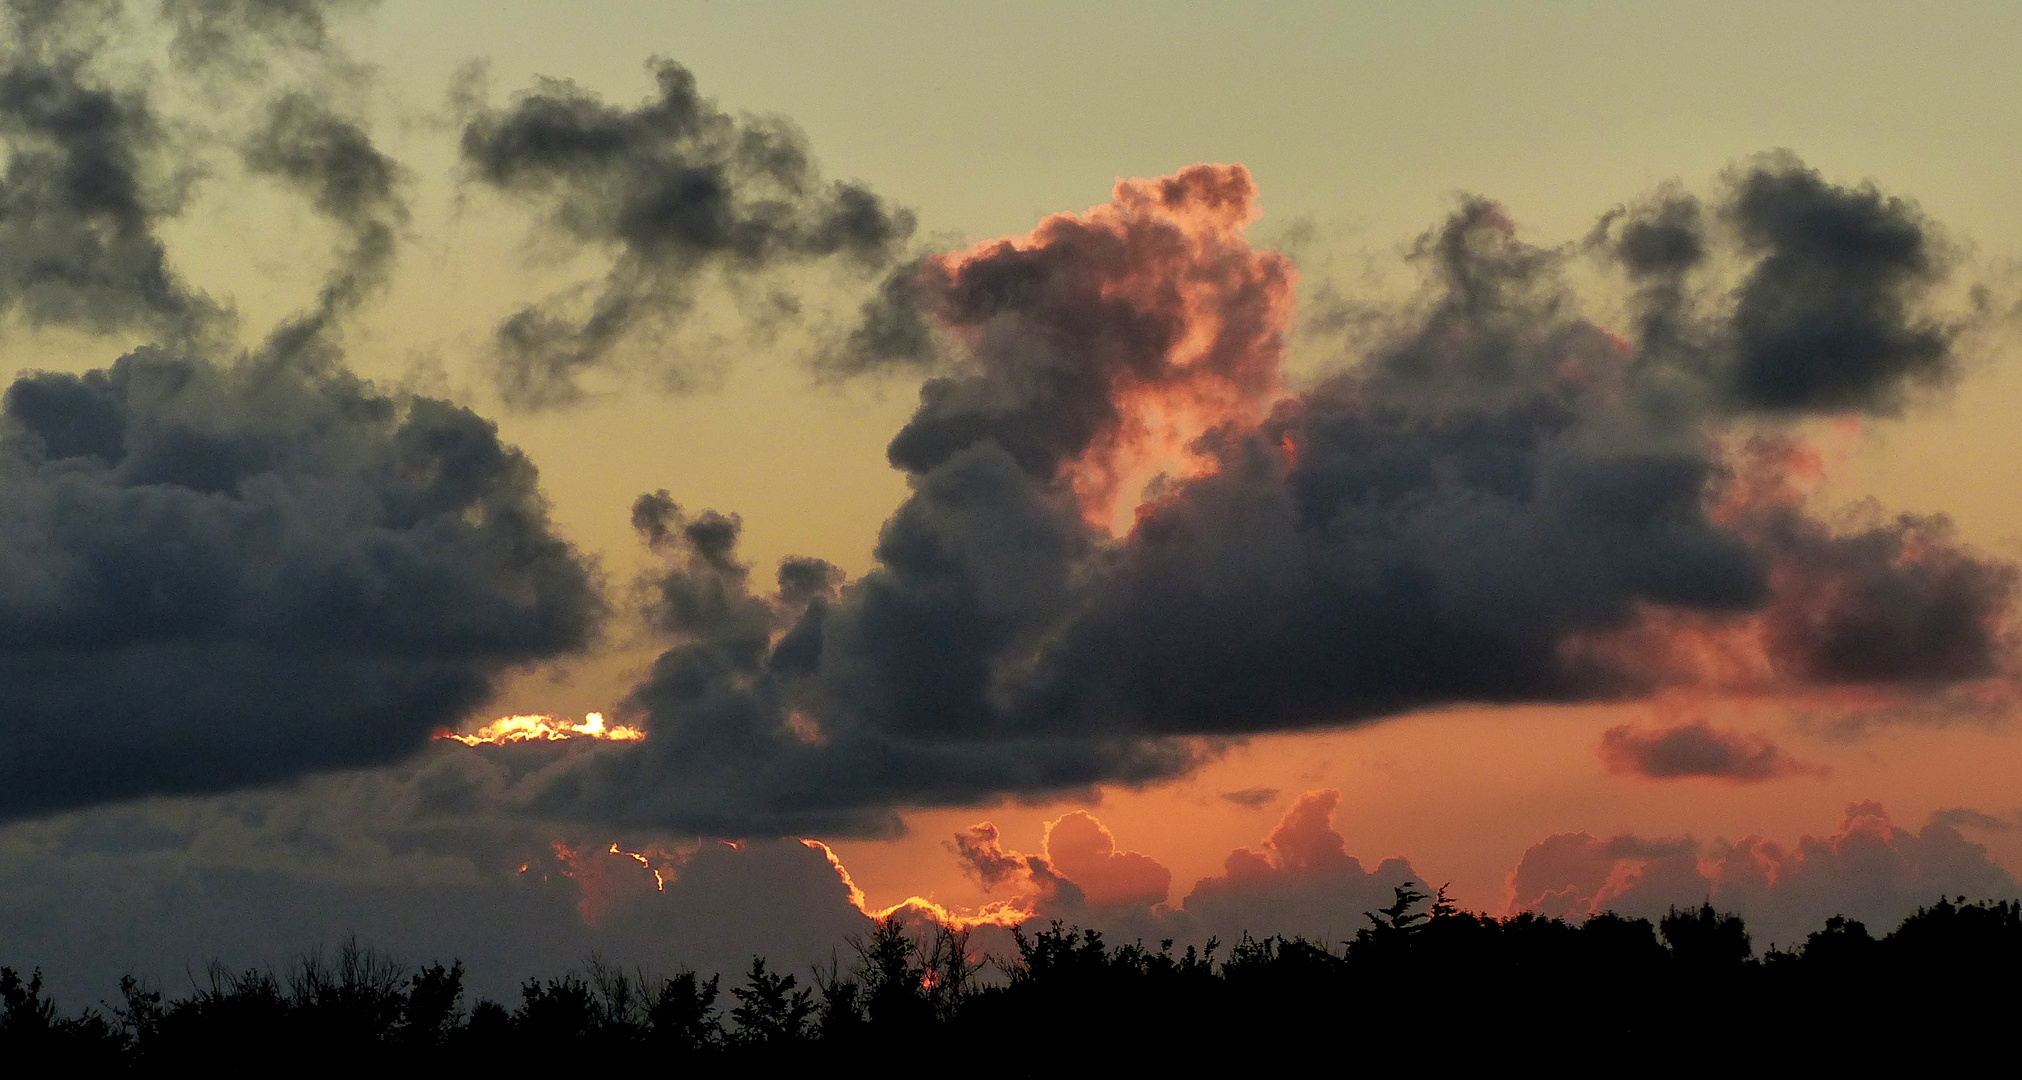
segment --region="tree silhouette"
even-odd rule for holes
[[[1676,960],[1690,969],[1703,970],[1731,967],[1746,963],[1752,956],[1751,940],[1741,916],[1717,912],[1709,901],[1694,909],[1671,908],[1659,923],[1659,931]]]
[[[1692,1030],[1717,1031],[1721,1051],[1765,1064],[1861,1067],[1903,1050],[1940,1062],[1949,1048],[1999,1046],[2022,999],[2022,903],[1939,898],[1878,939],[1860,922],[1835,915],[1797,947],[1754,959],[1743,919],[1704,904],[1651,921],[1604,913],[1577,923],[1525,913],[1502,918],[1467,912],[1409,882],[1346,943],[1244,935],[1221,961],[1215,944],[1175,953],[1173,942],[1112,944],[1100,931],[1053,922],[1041,929],[1016,928],[1001,978],[983,980],[965,934],[884,919],[854,945],[854,967],[817,969],[813,988],[754,957],[725,1026],[717,1008],[720,980],[688,971],[657,980],[590,956],[582,972],[523,981],[517,1009],[482,999],[463,1012],[464,967],[454,962],[408,970],[351,940],[332,953],[310,952],[284,974],[210,966],[179,999],[126,978],[117,1004],[67,1017],[46,994],[42,972],[0,968],[0,1061],[54,1060],[84,1071],[187,1066],[238,1071],[307,1058],[320,1067],[494,1070],[634,1066],[777,1072],[831,1062],[889,1062],[894,1048],[987,1077],[1118,1070],[1186,1074],[1284,1064],[1322,1040],[1347,1040],[1360,1068],[1507,1068],[1511,1047],[1573,1045],[1596,1060],[1634,1060]]]
[[[767,973],[765,959],[754,955],[745,985],[733,988],[732,993],[739,1003],[730,1014],[738,1028],[736,1038],[740,1044],[780,1045],[805,1041],[810,1034],[810,1022],[815,1009],[812,989],[796,989],[797,981],[792,974]]]

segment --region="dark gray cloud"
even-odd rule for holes
[[[265,74],[271,60],[277,55],[327,54],[333,50],[328,14],[373,7],[377,0],[160,0],[159,14],[171,29],[170,56],[187,68],[220,71],[242,78]]]
[[[336,90],[364,79],[327,34],[325,10],[350,5],[292,0],[166,0],[159,13],[169,30],[173,74],[214,82],[210,115],[163,116],[157,106],[165,78],[109,47],[130,44],[139,29],[121,3],[11,3],[3,9],[9,33],[0,49],[0,140],[6,150],[6,172],[0,175],[0,309],[16,311],[32,325],[61,324],[96,332],[137,331],[177,344],[227,329],[229,312],[182,281],[169,260],[160,229],[184,209],[198,181],[220,170],[208,149],[217,140],[239,143],[246,169],[295,187],[344,235],[343,251],[313,306],[275,330],[265,350],[274,355],[300,355],[385,279],[407,211],[396,190],[401,168],[372,144],[361,120],[338,111]],[[237,103],[263,102],[249,131]],[[285,79],[269,69],[287,59]]]
[[[736,533],[736,519],[705,513],[692,518],[650,496],[640,499],[644,533],[658,527],[669,568],[646,585],[649,622],[682,641],[661,655],[618,711],[651,725],[644,742],[564,754],[532,771],[513,796],[522,811],[557,818],[583,818],[710,835],[889,834],[900,830],[895,806],[971,804],[1003,790],[1076,791],[1099,781],[1145,781],[1177,775],[1195,764],[1198,752],[1181,744],[1144,739],[1041,735],[1007,740],[917,739],[879,724],[882,715],[838,699],[821,676],[834,604],[829,594],[806,590],[804,576],[833,582],[834,570],[815,560],[786,560],[777,593],[751,592],[748,569],[720,539]],[[957,672],[916,689],[911,708],[929,708],[936,694],[965,692]],[[916,670],[928,676],[941,653],[919,657]],[[476,752],[505,757],[518,750],[481,748]]]
[[[679,640],[625,705],[651,737],[557,773],[543,803],[550,811],[708,831],[880,828],[890,808],[1172,776],[1214,745],[1186,740],[1355,722],[1456,703],[1612,700],[1679,683],[1774,690],[1857,683],[1915,695],[2002,673],[2013,568],[1961,546],[1937,518],[1820,520],[1805,509],[1817,456],[1786,434],[1732,435],[1731,369],[1696,343],[1707,334],[1739,341],[1739,308],[1715,326],[1681,284],[1673,314],[1618,335],[1588,320],[1563,271],[1571,252],[1524,245],[1499,206],[1471,198],[1416,248],[1428,290],[1396,332],[1351,368],[1289,397],[1277,382],[1290,294],[1289,264],[1242,241],[1255,190],[1241,168],[1200,166],[1157,181],[1128,181],[1093,215],[1048,218],[1032,236],[925,261],[917,276],[922,308],[966,356],[958,370],[923,385],[920,408],[888,448],[913,489],[879,534],[875,569],[834,596],[758,595],[728,549],[734,518],[681,518],[665,493],[640,501],[642,527],[674,566],[653,588],[656,625]],[[1610,224],[1647,311],[1656,310],[1652,280],[1713,258],[1695,237],[1706,216],[1678,193]],[[1869,256],[1823,244],[1805,248],[1834,304],[1872,277],[1830,267]],[[1865,196],[1813,186],[1803,168],[1775,158],[1746,175],[1863,207]],[[1685,661],[1742,654],[1735,671],[1702,670]],[[1763,226],[1778,244],[1797,244],[1798,225]],[[1739,277],[1758,279],[1771,253]]]
[[[1730,392],[1745,407],[1784,412],[1830,409],[1896,409],[1906,387],[1946,380],[1954,365],[1948,328],[1914,313],[1913,303],[1944,271],[1944,252],[1915,205],[1867,188],[1836,187],[1789,155],[1778,155],[1739,174],[1727,213],[1748,251],[1761,257],[1737,292],[1733,323],[1736,356]]]
[[[1792,758],[1762,734],[1717,730],[1702,719],[1654,731],[1642,731],[1626,724],[1605,731],[1598,751],[1609,771],[1657,779],[1705,777],[1741,782],[1756,782],[1794,775],[1819,774],[1825,770]]]
[[[1948,383],[1958,368],[1953,345],[1960,327],[1923,309],[1924,296],[1947,278],[1953,260],[1943,238],[1912,202],[1866,186],[1834,185],[1786,151],[1759,157],[1730,171],[1720,201],[1710,208],[1675,187],[1631,211],[1604,220],[1600,233],[1638,288],[1639,324],[1646,364],[1674,371],[1652,383],[1651,391],[1713,393],[1717,409],[1772,415],[1900,411],[1912,391]],[[1740,283],[1724,293],[1712,283],[1738,260]]]
[[[147,794],[210,791],[283,780],[313,770],[377,764],[403,756],[482,701],[505,669],[581,649],[603,613],[590,568],[550,527],[531,463],[498,439],[494,426],[462,408],[430,399],[395,400],[344,374],[309,375],[288,364],[219,365],[148,348],[86,375],[28,374],[14,381],[0,401],[0,815],[13,816]]]
[[[118,20],[116,5],[12,3],[0,11],[0,143],[7,159],[0,177],[0,312],[17,313],[32,325],[61,324],[100,332],[135,329],[186,338],[217,313],[215,305],[187,285],[170,266],[157,227],[182,209],[190,178],[173,159],[170,133],[140,88],[110,82],[93,56],[108,21]]]
[[[932,368],[944,355],[932,318],[925,312],[921,275],[926,272],[924,261],[916,260],[900,266],[886,276],[872,296],[861,304],[856,322],[846,333],[826,343],[815,359],[815,371],[824,378],[836,380],[895,370],[920,370]]]
[[[567,294],[520,309],[497,330],[500,388],[510,403],[527,408],[566,404],[582,396],[581,376],[607,363],[626,340],[662,329],[688,307],[694,286],[709,272],[737,282],[779,267],[832,259],[867,270],[881,269],[898,256],[915,223],[909,212],[892,208],[862,184],[823,180],[802,132],[781,117],[731,117],[700,96],[691,72],[671,61],[651,64],[659,95],[630,110],[609,105],[572,83],[547,79],[503,109],[480,108],[464,128],[460,152],[471,178],[537,207],[555,236],[611,253],[613,265],[579,314]],[[871,328],[880,341],[904,344],[904,331]]]
[[[296,91],[278,96],[269,106],[264,125],[247,141],[243,153],[248,168],[255,173],[273,176],[302,192],[320,214],[339,227],[346,239],[337,264],[320,291],[314,308],[276,330],[272,345],[282,353],[324,332],[335,319],[357,307],[371,290],[383,284],[394,260],[399,230],[409,215],[398,191],[402,169],[377,148],[358,120],[341,116],[311,93]]]

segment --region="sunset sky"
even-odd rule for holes
[[[2020,12],[2012,5],[1213,4],[810,4],[10,0],[0,54],[0,648],[0,964],[44,967],[65,1006],[96,1000],[129,970],[176,988],[209,960],[272,965],[353,932],[411,962],[460,955],[490,995],[599,954],[655,967],[739,968],[753,951],[802,967],[891,907],[976,926],[981,943],[1022,917],[1067,919],[1150,940],[1252,932],[1345,936],[1404,879],[1439,886],[1471,910],[1652,914],[1707,898],[1746,915],[1762,949],[1844,911],[1886,926],[1940,894],[2022,894],[2017,564],[2022,558],[2022,265]],[[582,727],[507,746],[440,739],[516,714]]]

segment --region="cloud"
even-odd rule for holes
[[[42,966],[64,1007],[117,998],[118,979],[131,973],[174,995],[214,959],[235,970],[266,965],[284,970],[306,951],[351,934],[408,965],[461,958],[470,972],[470,993],[514,1003],[522,980],[580,969],[594,953],[626,967],[670,974],[685,967],[737,980],[756,953],[786,971],[825,961],[871,927],[844,879],[822,854],[794,841],[675,843],[663,836],[557,831],[432,802],[449,773],[463,774],[477,758],[437,751],[398,766],[313,778],[278,790],[125,804],[0,827],[0,927],[9,965]],[[645,853],[649,866],[622,852]]]
[[[1658,916],[1672,907],[1690,907],[1705,901],[1712,887],[1700,870],[1696,842],[1689,838],[1647,839],[1625,835],[1602,840],[1584,833],[1557,834],[1529,847],[1509,877],[1510,913],[1526,909],[1552,918],[1578,918],[1607,911],[1636,915]]]
[[[1774,151],[1729,169],[1719,203],[1711,208],[1673,184],[1649,201],[1605,217],[1595,235],[1635,283],[1644,360],[1663,374],[1646,389],[1668,397],[1713,395],[1712,408],[1773,415],[1855,411],[1900,412],[1910,391],[1947,384],[1957,372],[1953,343],[1962,323],[1931,315],[1922,302],[1951,270],[1951,251],[1913,202],[1883,193],[1871,183],[1854,188],[1832,184],[1788,151]],[[1725,271],[1738,264],[1742,274],[1733,288],[1720,287]]]
[[[1120,181],[1109,204],[1044,220],[1032,233],[924,259],[912,280],[918,302],[960,361],[922,386],[919,407],[887,449],[912,491],[882,529],[869,574],[819,598],[757,593],[730,549],[737,523],[725,515],[707,551],[692,537],[657,586],[675,643],[624,706],[653,739],[554,776],[548,812],[703,831],[891,829],[890,808],[1159,780],[1189,770],[1217,737],[1349,723],[1453,704],[1611,700],[1678,685],[1782,694],[1856,685],[1878,700],[1925,699],[2008,672],[2004,631],[2015,568],[1961,546],[1940,517],[1814,516],[1818,453],[1784,431],[1739,427],[1726,367],[1691,335],[1741,335],[1731,316],[1684,308],[1704,290],[1681,279],[1669,321],[1647,316],[1630,340],[1587,319],[1563,269],[1573,252],[1524,245],[1500,206],[1470,198],[1417,245],[1427,292],[1356,365],[1288,395],[1280,373],[1294,278],[1289,261],[1244,239],[1259,195],[1242,166],[1198,165],[1161,179]],[[1649,229],[1711,228],[1675,205],[1628,216],[1615,242],[1633,275],[1700,273],[1716,243]],[[1868,282],[1864,251],[1771,231],[1758,246],[1731,244],[1729,272],[1744,281],[1796,244],[1822,281]],[[1734,191],[1787,187],[1862,207],[1865,194],[1811,184],[1794,163],[1771,157],[1738,172]],[[1827,414],[1859,405],[1830,395],[1812,403]],[[1646,281],[1639,304],[1663,307]]]
[[[1920,292],[1943,277],[1944,251],[1915,205],[1874,189],[1833,186],[1785,151],[1737,171],[1731,202],[1723,209],[1748,252],[1761,256],[1736,293],[1732,325],[1734,355],[1729,394],[1744,407],[1781,412],[1813,411],[1823,408],[1897,409],[1906,387],[1944,382],[1954,371],[1950,328],[1913,313]]]
[[[894,806],[973,803],[989,792],[1013,789],[1076,790],[1102,780],[1148,780],[1180,774],[1196,761],[1193,748],[1172,742],[1063,735],[1002,740],[905,738],[838,704],[823,683],[833,627],[829,613],[849,601],[826,591],[839,575],[820,560],[786,559],[776,592],[754,593],[749,568],[736,556],[737,518],[706,511],[691,518],[658,492],[638,501],[633,521],[666,561],[665,569],[643,584],[649,623],[680,642],[662,654],[616,712],[649,732],[633,753],[601,749],[567,755],[531,777],[522,792],[525,811],[563,820],[585,820],[714,835],[890,835],[900,829]],[[916,692],[933,694],[931,681]]]
[[[1957,829],[1971,828],[1992,831],[2005,831],[2018,827],[2013,815],[2006,818],[1986,813],[1972,808],[1957,807],[1934,810],[1928,820],[1927,824],[1946,826]]]
[[[827,380],[837,380],[886,371],[930,368],[943,358],[945,346],[932,318],[926,313],[922,275],[927,272],[926,260],[912,260],[893,269],[879,284],[874,294],[861,305],[855,325],[839,338],[826,341],[813,360],[816,373]]]
[[[242,153],[250,171],[279,178],[304,193],[316,209],[345,233],[345,248],[310,313],[277,330],[276,342],[305,341],[322,332],[329,323],[358,306],[370,291],[384,283],[393,263],[399,231],[409,216],[397,189],[402,173],[400,166],[376,148],[359,121],[342,116],[308,92],[283,93],[270,104],[264,124],[247,142]]]
[[[1767,573],[1765,597],[1752,611],[1728,615],[1643,605],[1626,627],[1596,635],[1575,635],[1563,651],[1575,665],[1595,664],[1652,684],[1673,683],[1764,692],[1795,687],[1895,687],[1901,700],[1938,704],[1978,680],[1997,699],[2013,662],[2006,631],[2017,568],[1961,545],[1944,515],[1887,515],[1864,503],[1830,525],[1806,512],[1806,500],[1822,471],[1817,450],[1783,434],[1764,434],[1741,441],[1729,453],[1729,472],[1718,483],[1712,515],[1750,545]]]
[[[474,413],[438,400],[389,397],[351,376],[253,362],[225,366],[150,347],[83,375],[33,373],[18,378],[0,401],[0,690],[0,817],[153,794],[214,791],[285,780],[315,770],[373,765],[403,757],[481,702],[507,669],[581,650],[598,626],[604,609],[591,568],[550,526],[532,465]]]
[[[97,55],[109,22],[118,22],[119,11],[107,5],[33,3],[17,0],[0,9],[0,141],[7,161],[0,175],[0,312],[16,313],[30,324],[74,326],[96,332],[139,330],[187,338],[222,313],[213,302],[189,287],[170,266],[158,228],[185,205],[192,177],[178,167],[172,134],[141,88],[114,85]]]
[[[1315,941],[1340,942],[1368,923],[1363,913],[1383,908],[1394,900],[1394,888],[1408,882],[1425,883],[1404,859],[1388,859],[1372,870],[1365,870],[1359,860],[1347,853],[1344,837],[1333,827],[1341,792],[1326,790],[1302,793],[1258,849],[1238,848],[1225,859],[1224,874],[1200,879],[1185,898],[1178,917],[1197,939],[1215,935],[1227,944],[1246,932],[1258,935],[1304,935]]]
[[[1718,908],[1742,913],[1758,946],[1799,944],[1829,916],[1842,915],[1885,929],[1941,896],[2012,898],[2022,886],[1989,858],[1985,847],[1965,840],[1954,826],[1937,820],[1914,833],[1895,826],[1878,803],[1851,803],[1833,835],[1803,837],[1790,848],[1760,835],[1703,844],[1689,838],[1646,840],[1628,834],[1604,840],[1582,833],[1560,834],[1532,846],[1509,877],[1510,911],[1533,910],[1548,916],[1577,917],[1611,910],[1625,915],[1657,917],[1673,906],[1694,906],[1708,899]]]
[[[1134,851],[1118,851],[1113,834],[1089,813],[1077,809],[1047,824],[1044,843],[1046,858],[1055,871],[1078,886],[1089,905],[1099,907],[1116,905],[1149,906],[1165,902],[1172,884],[1172,872],[1152,858]]]
[[[1760,733],[1717,731],[1703,719],[1655,731],[1640,731],[1626,724],[1606,731],[1597,750],[1610,772],[1659,779],[1710,777],[1745,783],[1798,775],[1819,775],[1823,769],[1791,758]]]
[[[988,893],[1009,885],[1015,885],[1040,873],[1044,867],[1044,858],[1006,850],[1002,845],[999,831],[993,823],[982,822],[956,835],[947,845],[962,864],[965,873]]]
[[[1258,848],[1237,848],[1226,857],[1224,873],[1197,880],[1180,904],[1170,904],[1171,872],[1150,856],[1118,849],[1115,837],[1091,812],[1076,810],[1048,823],[1044,855],[1031,855],[1004,848],[994,825],[984,822],[958,835],[949,846],[971,877],[1001,899],[988,912],[993,924],[1056,920],[1101,930],[1122,940],[1171,940],[1201,946],[1213,937],[1228,946],[1244,936],[1304,936],[1315,941],[1340,942],[1368,924],[1364,914],[1393,903],[1397,886],[1424,882],[1403,858],[1387,859],[1371,871],[1347,853],[1345,839],[1333,826],[1341,793],[1326,789],[1301,794]],[[974,916],[958,911],[941,915],[958,922]]]
[[[1235,791],[1220,793],[1219,797],[1237,805],[1252,808],[1258,808],[1276,800],[1280,793],[1278,789],[1260,786],[1256,786]]]
[[[172,30],[171,57],[187,68],[223,71],[241,78],[262,75],[275,54],[327,54],[333,51],[328,14],[371,7],[376,0],[160,0],[160,16]]]
[[[504,109],[477,108],[461,137],[461,157],[472,180],[520,199],[544,214],[547,231],[571,243],[610,252],[615,261],[579,315],[568,293],[522,308],[497,328],[499,386],[510,404],[533,408],[568,404],[583,396],[582,376],[611,362],[627,341],[656,336],[688,309],[693,288],[708,274],[740,285],[769,270],[825,260],[877,271],[898,257],[915,224],[910,212],[890,207],[863,184],[823,180],[800,130],[781,117],[731,117],[700,96],[691,72],[670,60],[650,64],[659,92],[634,110],[614,107],[568,81],[544,80]],[[903,331],[868,327],[884,349],[903,345]],[[774,293],[774,313],[792,313],[798,301]]]

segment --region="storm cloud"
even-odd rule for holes
[[[1903,201],[1827,183],[1792,158],[1771,155],[1736,168],[1712,211],[1678,194],[1602,224],[1641,318],[1628,337],[1590,320],[1566,270],[1581,251],[1525,245],[1502,207],[1471,197],[1415,248],[1426,290],[1358,362],[1294,395],[1281,378],[1293,278],[1289,262],[1244,240],[1258,192],[1241,166],[1197,166],[1158,180],[1120,181],[1110,204],[920,264],[918,304],[967,359],[922,387],[920,407],[888,449],[913,491],[881,531],[873,571],[836,592],[756,593],[726,547],[735,519],[692,533],[660,586],[661,629],[678,639],[623,708],[652,734],[642,746],[601,751],[555,776],[541,804],[553,812],[709,830],[889,827],[891,808],[1156,780],[1190,768],[1214,738],[1355,722],[1456,703],[1570,702],[1630,698],[1671,684],[1785,690],[1853,684],[1913,695],[2003,673],[2012,567],[1960,545],[1936,516],[1824,520],[1808,507],[1817,454],[1794,436],[1750,417],[1888,411],[1938,370],[1911,341],[1933,324],[1917,297],[1942,269],[1920,218]],[[1818,385],[1788,397],[1749,396],[1753,366],[1782,364]],[[1724,300],[1690,277],[1718,271],[1736,283]],[[1818,348],[1860,367],[1844,377],[1819,367]]]
[[[520,199],[540,213],[551,235],[611,254],[612,266],[584,305],[567,293],[519,309],[496,330],[499,387],[509,403],[524,407],[562,406],[583,396],[582,375],[609,364],[628,339],[653,336],[690,308],[694,288],[707,274],[742,283],[772,269],[828,260],[874,272],[896,259],[915,226],[911,213],[891,207],[862,183],[823,180],[802,132],[782,117],[729,116],[699,94],[693,74],[670,60],[650,64],[659,93],[632,110],[610,105],[570,82],[546,79],[504,109],[479,108],[462,133],[461,157],[472,180]],[[866,328],[879,343],[904,345],[903,329]],[[791,312],[798,301],[777,293],[771,307]]]
[[[13,816],[148,794],[213,791],[282,780],[314,770],[380,764],[406,755],[482,701],[506,669],[581,649],[604,611],[590,568],[550,527],[531,463],[499,440],[494,426],[464,409],[428,398],[394,399],[343,373],[307,374],[286,363],[223,365],[150,347],[83,375],[32,373],[18,378],[0,399],[0,769],[0,815]]]

